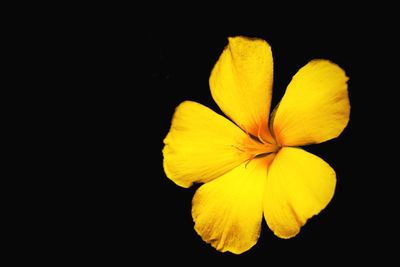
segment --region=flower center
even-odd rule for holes
[[[262,139],[249,134],[247,139],[245,139],[240,147],[236,148],[247,154],[247,158],[248,162],[249,162],[255,158],[257,158],[264,157],[276,152],[280,149],[280,146],[276,144],[267,142]]]

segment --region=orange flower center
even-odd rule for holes
[[[252,135],[248,134],[248,138],[244,139],[243,142],[240,147],[236,147],[237,149],[246,154],[247,161],[249,162],[255,158],[265,157],[270,155],[274,155],[281,147],[281,146],[275,143],[271,143],[266,141],[261,138],[256,137]],[[273,157],[271,157],[272,161]]]

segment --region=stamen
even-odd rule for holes
[[[245,163],[245,167],[254,159],[268,156],[271,154],[276,152],[279,148],[280,147],[273,143],[272,144],[262,139],[258,131],[260,138],[258,138],[250,134],[248,134],[248,138],[245,138],[241,144],[231,146],[237,149],[241,152],[244,153],[245,158],[248,158],[244,161]]]
[[[237,149],[242,152],[247,152],[243,149],[241,149],[238,147],[233,145],[231,146]]]
[[[266,131],[264,135],[263,136],[262,132],[263,134],[262,129],[264,129],[262,120],[261,120],[258,125],[257,138],[260,143],[267,144],[276,144],[276,142],[273,136],[273,133],[267,130],[269,129],[268,124],[266,128],[265,126]]]
[[[267,141],[262,138],[261,133],[261,124],[260,122],[258,129],[258,134],[257,132],[258,138],[263,144],[268,143]]]
[[[246,160],[245,168],[247,168],[247,166],[255,157],[254,156]]]

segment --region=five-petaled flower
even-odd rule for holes
[[[219,251],[228,251],[239,254],[251,248],[258,241],[263,215],[268,227],[280,238],[290,238],[298,234],[301,228],[309,218],[317,214],[327,206],[333,196],[336,183],[335,171],[322,159],[298,147],[300,146],[319,143],[338,137],[349,121],[350,107],[347,89],[348,78],[340,67],[330,61],[321,59],[311,61],[299,70],[292,78],[281,101],[269,116],[273,78],[273,60],[270,46],[264,40],[244,37],[232,37],[212,70],[209,81],[212,97],[229,120],[197,102],[185,101],[176,108],[169,132],[164,140],[163,163],[166,175],[179,186],[189,187],[194,183],[203,183],[195,193],[192,203],[192,214],[195,225],[195,229],[205,242],[209,243]]]

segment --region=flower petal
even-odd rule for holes
[[[271,140],[268,128],[268,124],[270,104],[271,100],[273,76],[273,61],[271,49],[266,41],[259,39],[253,39],[242,37],[234,37],[228,38],[229,43],[220,56],[212,71],[209,81],[212,95],[214,99],[223,112],[245,131],[255,136],[260,136],[264,139]]]
[[[237,126],[227,119],[204,106],[195,102],[189,101],[185,101],[177,107],[172,120],[171,127],[169,132],[164,140],[165,145],[163,150],[164,162],[163,160],[164,169],[168,177],[178,185],[184,187],[190,187],[193,182],[206,182],[220,176],[236,167],[246,160],[246,155],[240,150],[235,145],[249,137]]]
[[[221,177],[201,186],[196,192],[192,202],[192,214],[195,225],[195,229],[205,242],[209,243],[218,250],[223,252],[228,251],[238,254],[248,250],[257,242],[260,232],[263,210],[263,193],[267,176],[267,166],[268,162],[273,156],[271,155],[266,157],[252,160],[247,165],[244,163]]]
[[[268,170],[268,175],[264,198],[264,213],[265,219],[270,229],[278,236],[282,238],[289,238],[295,236],[310,217],[317,214],[327,206],[333,196],[336,183],[336,176],[334,170],[324,161],[318,157],[299,148],[290,148],[286,147],[281,149],[275,157]]]
[[[299,70],[288,86],[284,95],[276,111],[273,122],[273,130],[278,143],[287,146],[298,146],[315,143],[320,143],[336,137],[341,133],[348,123],[350,111],[350,107],[347,88],[347,83],[348,78],[343,70],[337,65],[327,60],[313,60]]]

